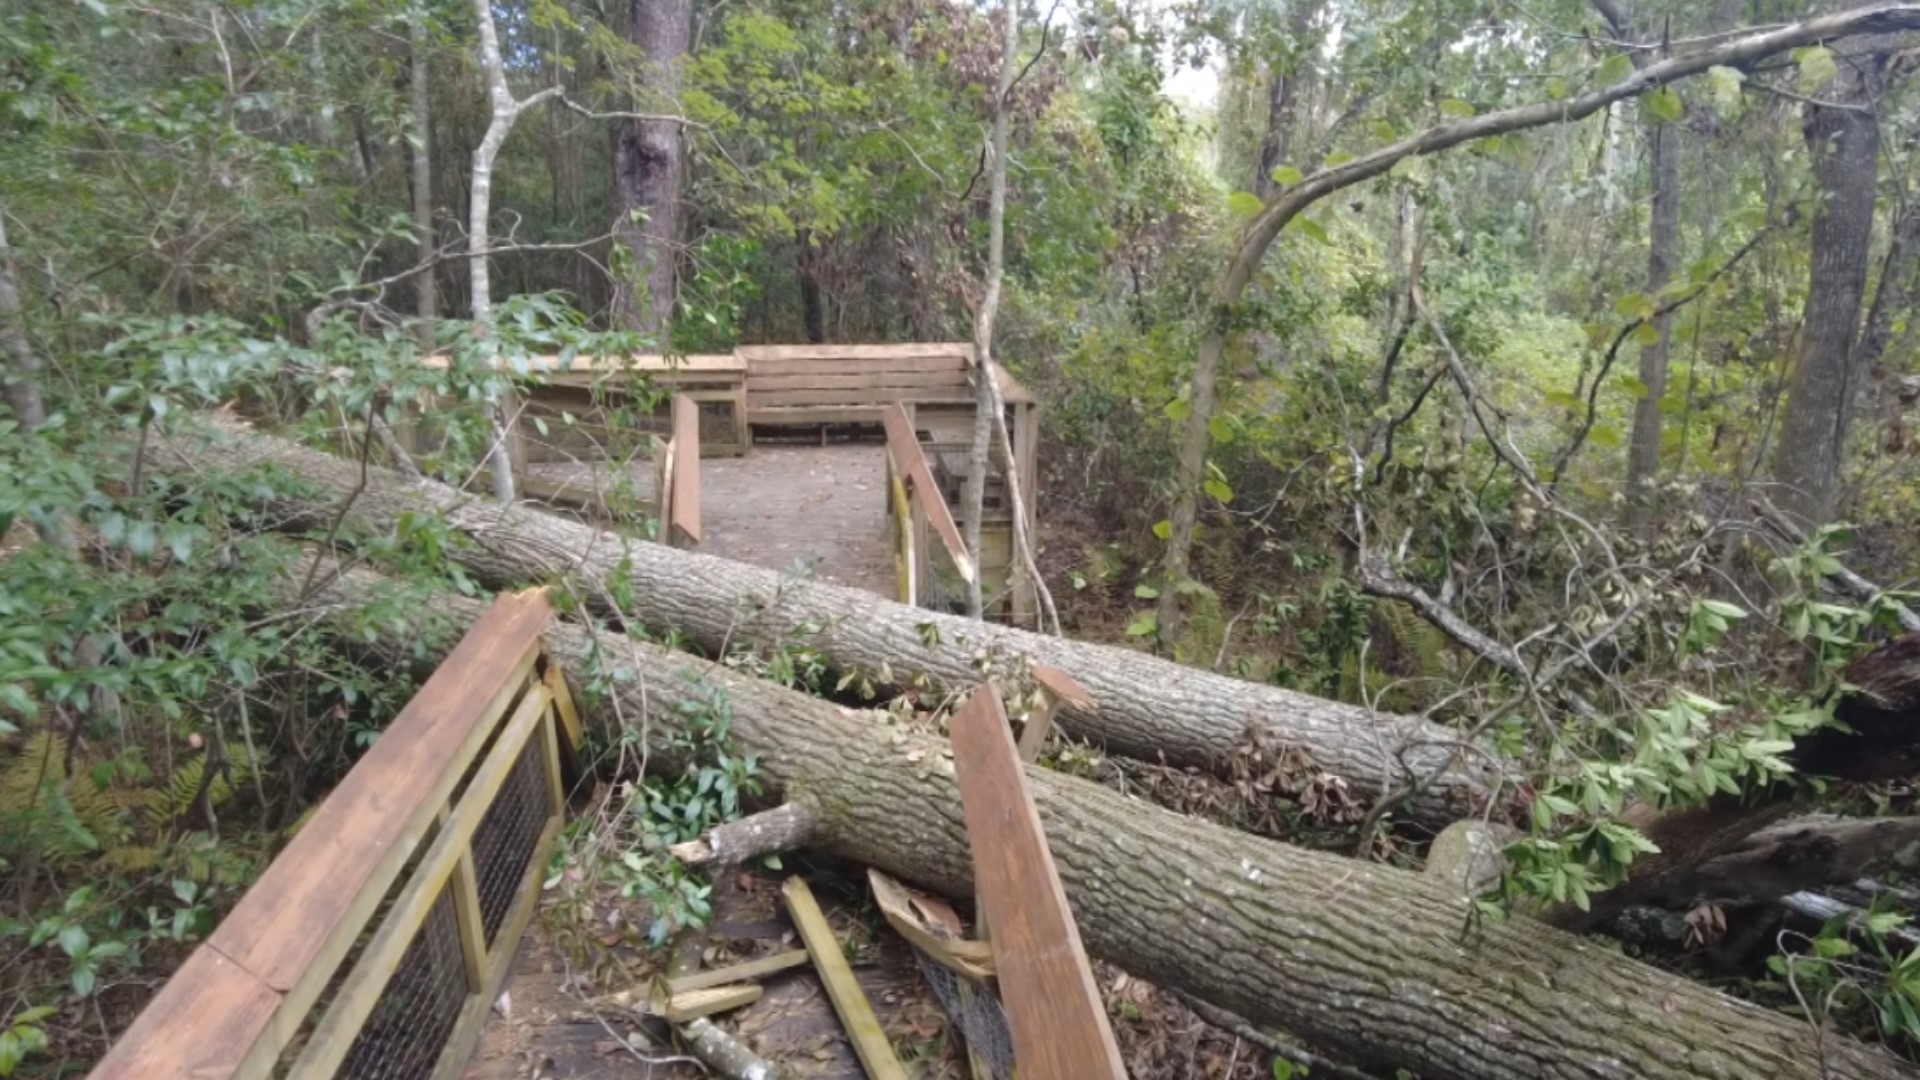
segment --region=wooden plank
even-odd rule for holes
[[[676,997],[689,992],[734,983],[751,982],[807,963],[810,955],[803,949],[782,952],[751,961],[670,978],[665,983],[670,996]]]
[[[757,1001],[764,995],[764,988],[756,984],[745,984],[734,986],[721,986],[694,990],[674,995],[660,1008],[660,1014],[670,1023],[681,1023],[698,1018],[738,1009]]]
[[[853,407],[787,406],[771,408],[762,406],[749,399],[748,416],[749,423],[769,426],[792,425],[847,424],[880,424],[885,406],[877,405]]]
[[[1003,366],[996,362],[992,365],[996,378],[997,387],[1000,391],[1003,405],[1031,405],[1035,400],[1027,389]]]
[[[310,1006],[403,867],[501,716],[522,692],[554,609],[543,590],[500,597],[474,626],[215,931],[209,942],[288,998],[286,1007],[298,1014]]]
[[[750,383],[764,376],[857,374],[871,367],[890,371],[934,373],[939,372],[965,372],[970,365],[966,355],[957,353],[926,356],[895,356],[877,359],[855,358],[755,359],[749,364],[747,378]]]
[[[848,965],[831,928],[804,880],[798,876],[787,879],[782,891],[791,918],[814,963],[821,980],[860,1061],[870,1080],[906,1080],[907,1076],[870,1005]]]
[[[858,391],[863,398],[884,395],[889,389],[946,388],[960,394],[970,392],[968,381],[963,372],[901,372],[888,369],[877,369],[870,372],[827,374],[787,374],[765,375],[755,373],[746,384],[749,393],[763,395],[799,390],[839,390]]]
[[[883,415],[889,448],[896,454],[895,459],[906,475],[910,494],[944,545],[964,580],[971,581],[976,570],[974,561],[968,554],[957,525],[935,479],[904,409],[894,404]]]
[[[495,367],[522,368],[532,374],[585,374],[636,371],[652,374],[745,372],[745,360],[735,354],[700,354],[681,356],[665,356],[657,354],[605,355],[578,354],[563,366],[557,354],[495,359]],[[435,370],[446,370],[449,366],[448,358],[440,353],[419,358],[420,365]]]
[[[970,344],[962,342],[944,343],[771,345],[738,346],[734,354],[749,364],[768,360],[795,360],[814,359],[857,360],[913,357],[958,356],[971,358],[973,350]]]
[[[990,945],[986,942],[965,940],[962,936],[958,917],[945,902],[913,891],[881,872],[870,868],[869,881],[876,903],[886,921],[900,936],[936,962],[970,981],[984,985],[992,980],[994,968]]]
[[[674,459],[672,467],[674,473],[669,508],[669,523],[692,545],[700,544],[702,534],[700,491],[700,443],[698,409],[690,398],[676,395],[672,405]]]
[[[954,764],[972,851],[976,886],[991,926],[996,973],[1008,1015],[1021,1080],[1125,1079],[1126,1073],[1038,817],[996,687],[991,683],[974,693],[950,723]]]
[[[334,1075],[445,887],[456,888],[456,918],[460,916],[461,867],[472,868],[471,837],[516,765],[529,739],[543,736],[549,699],[543,685],[536,684],[521,702],[399,896],[391,906],[352,970],[348,972],[288,1080],[326,1080]],[[481,992],[487,987],[489,954],[479,923],[477,886],[473,894],[474,936],[462,918],[460,929],[463,951],[477,943],[478,951],[466,957],[472,992]]]
[[[563,668],[560,664],[549,661],[544,677],[544,681],[553,700],[567,744],[563,749],[569,753],[578,752],[584,743],[584,730]]]
[[[884,404],[895,402],[933,402],[966,403],[972,400],[972,389],[962,384],[925,387],[821,390],[789,389],[762,391],[750,382],[748,388],[749,402],[755,408],[773,408],[799,406],[855,406],[869,403]]]
[[[203,944],[177,969],[161,991],[110,1048],[89,1075],[92,1080],[212,1080],[248,1075],[244,1067],[252,1047],[273,1041],[266,1038],[282,996],[210,945]],[[267,1056],[264,1065],[270,1070],[273,1057]]]

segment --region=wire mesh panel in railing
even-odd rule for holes
[[[451,887],[442,888],[335,1075],[348,1080],[429,1080],[448,1039],[457,1024],[470,990]]]
[[[552,794],[545,768],[543,741],[538,737],[528,740],[501,789],[475,831],[472,842],[482,920],[487,944],[491,947],[518,895],[517,891],[552,812]]]

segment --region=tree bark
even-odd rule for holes
[[[508,85],[492,12],[491,0],[472,0],[490,104],[490,122],[472,156],[468,250],[472,317],[483,333],[491,333],[490,238],[489,226],[493,167],[499,151],[523,109],[559,92],[558,86],[542,90],[523,101],[515,100]],[[515,492],[511,446],[511,401],[496,400],[489,403],[494,431],[487,456],[496,499],[505,504],[514,500]]]
[[[615,298],[614,319],[628,329],[661,336],[667,327],[676,298],[676,248],[679,240],[685,157],[680,123],[665,119],[627,119],[615,139],[615,237],[629,250],[636,272],[645,279],[647,294],[643,300],[630,288],[621,288]],[[629,38],[642,54],[647,78],[653,82],[661,99],[678,101],[681,65],[690,47],[692,19],[690,0],[631,0]]]
[[[416,0],[409,12],[410,100],[412,114],[411,155],[411,198],[414,228],[417,235],[416,259],[424,268],[414,276],[416,331],[420,349],[428,353],[434,348],[436,323],[438,316],[437,274],[433,266],[437,247],[433,208],[431,149],[431,94],[429,62],[430,30],[424,0]]]
[[[32,433],[45,423],[46,412],[39,384],[42,373],[42,365],[27,336],[23,308],[18,289],[13,256],[7,238],[4,206],[0,206],[0,352],[4,353],[5,369],[0,372],[0,382],[4,383],[6,401],[22,431]]]
[[[994,100],[987,166],[989,170],[989,242],[982,299],[975,314],[974,347],[975,413],[962,506],[963,541],[978,569],[982,554],[982,522],[998,396],[993,381],[993,336],[1004,276],[1004,245],[1011,102],[1009,98],[1016,72],[1020,9],[1017,0],[1008,0],[1002,6],[1003,32],[1001,61]],[[984,617],[983,575],[976,571],[967,581],[967,614],[976,620]],[[1008,472],[1016,471],[1010,461]]]
[[[1920,199],[1913,199],[1896,223],[1863,333],[1855,351],[1855,363],[1863,370],[1874,370],[1896,338],[1910,340],[1916,329],[1915,304],[1920,301]]]
[[[673,628],[714,654],[759,643],[805,642],[840,672],[889,673],[903,686],[921,677],[938,687],[971,688],[987,669],[1017,680],[1032,662],[1059,668],[1076,679],[1096,702],[1093,708],[1062,707],[1055,720],[1066,732],[1117,754],[1222,772],[1256,733],[1266,745],[1301,747],[1319,769],[1340,776],[1365,798],[1395,789],[1411,776],[1429,778],[1405,810],[1412,819],[1442,824],[1485,802],[1498,790],[1486,754],[1456,752],[1456,734],[1433,722],[1376,712],[1183,666],[1127,649],[1077,642],[901,605],[866,592],[792,578],[779,572],[631,539],[526,507],[479,500],[436,481],[408,481],[381,467],[368,467],[363,489],[359,464],[252,431],[232,417],[214,416],[212,439],[167,435],[147,454],[151,470],[189,482],[203,472],[237,472],[270,462],[308,485],[308,494],[273,498],[270,517],[285,529],[330,528],[337,518],[348,534],[389,534],[412,514],[437,513],[467,542],[447,545],[449,554],[487,582],[500,586],[568,579],[602,612],[615,610],[614,594],[630,596],[634,616],[659,629]]]
[[[1878,56],[1858,55],[1842,58],[1837,76],[1823,93],[1839,107],[1808,104],[1804,127],[1819,197],[1811,230],[1810,278],[1798,354],[1790,379],[1772,474],[1780,489],[1773,501],[1806,524],[1822,524],[1831,518],[1838,493],[1840,471],[1863,372],[1855,357],[1868,269],[1876,195],[1879,131],[1876,117],[1864,109],[1878,98]]]
[[[1920,2],[1882,3],[1868,8],[1815,18],[1744,36],[1643,67],[1613,86],[1595,88],[1560,102],[1546,101],[1449,121],[1340,164],[1318,169],[1268,202],[1243,228],[1207,304],[1189,397],[1189,412],[1177,451],[1171,529],[1163,564],[1160,633],[1169,639],[1176,638],[1182,614],[1178,586],[1189,579],[1193,531],[1197,518],[1220,364],[1236,321],[1235,310],[1270,246],[1289,222],[1324,197],[1384,174],[1406,158],[1435,154],[1486,137],[1580,120],[1658,87],[1700,74],[1715,66],[1742,67],[1797,47],[1861,35],[1920,29]]]
[[[1361,1065],[1387,1063],[1429,1077],[1495,1080],[1696,1079],[1908,1078],[1912,1070],[1878,1050],[1837,1037],[1817,1038],[1803,1022],[1731,998],[1524,918],[1482,925],[1468,935],[1468,903],[1443,883],[1412,873],[1266,841],[1139,802],[1093,783],[1029,767],[1028,780],[1087,950],[1157,985],[1193,995],[1259,1025],[1278,1027]],[[771,787],[815,816],[819,847],[955,897],[971,895],[971,862],[961,803],[946,742],[694,658],[558,623],[546,634],[548,653],[571,673],[614,670],[617,699],[584,694],[583,719],[607,731],[645,720],[659,754],[684,715],[678,709],[723,693],[733,712],[733,738],[741,751],[758,755]],[[381,579],[355,570],[321,593],[359,632]],[[465,626],[483,610],[482,602],[447,594],[408,609]],[[375,645],[404,660],[425,641],[420,627],[387,625]]]
[[[1321,6],[1320,0],[1296,0],[1288,22],[1290,55],[1282,62],[1276,62],[1271,73],[1268,92],[1268,110],[1252,190],[1264,201],[1278,192],[1280,186],[1273,178],[1274,171],[1290,162],[1293,141],[1299,126],[1299,104],[1311,83],[1313,69],[1307,58],[1315,42],[1308,39]]]
[[[1657,340],[1641,347],[1638,372],[1645,393],[1636,404],[1629,447],[1627,486],[1629,523],[1643,528],[1657,513],[1656,485],[1662,444],[1662,414],[1660,406],[1667,387],[1671,345],[1671,312],[1658,313],[1650,324],[1658,334]],[[1652,187],[1652,205],[1645,293],[1657,298],[1671,280],[1677,258],[1680,208],[1679,125],[1648,120],[1648,138]]]

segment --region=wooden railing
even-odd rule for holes
[[[923,538],[930,531],[939,542],[963,582],[971,582],[977,570],[932,471],[904,405],[894,403],[883,410],[890,495],[895,526],[894,549],[900,602],[917,605],[925,598],[930,572]]]
[[[698,404],[687,396],[675,395],[671,406],[672,436],[664,445],[656,460],[657,515],[661,524],[661,541],[676,546],[697,546],[701,539],[700,468],[701,450]]]
[[[581,730],[563,675],[542,655],[540,635],[554,614],[544,591],[503,597],[481,618],[230,913],[161,990],[91,1074],[94,1080],[312,1080],[334,1076],[389,1080],[450,1080],[463,1070],[533,909],[564,811],[563,747],[577,747]]]

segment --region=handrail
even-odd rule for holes
[[[281,1073],[302,1080],[354,1073],[362,1058],[401,1053],[422,1078],[456,1076],[480,1031],[537,898],[545,861],[563,820],[560,740],[578,746],[579,722],[558,668],[540,669],[540,636],[555,612],[544,591],[501,597],[474,626],[211,935],[165,985],[91,1073],[92,1080],[262,1080]],[[405,1023],[380,1021],[400,1012]]]
[[[672,445],[670,498],[662,502],[662,509],[670,530],[692,546],[701,542],[700,466],[701,454],[698,405],[686,395],[674,395],[671,406]]]
[[[933,527],[963,580],[970,583],[974,580],[975,565],[968,553],[958,528],[934,478],[911,421],[903,405],[895,403],[882,410],[882,419],[886,434],[888,451],[905,482],[912,500]]]

